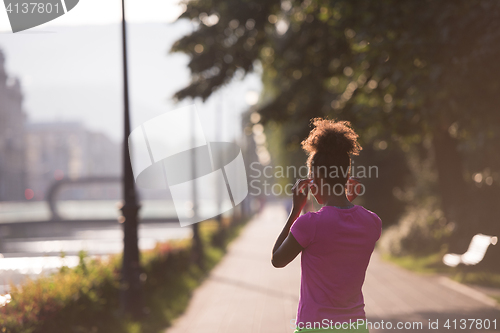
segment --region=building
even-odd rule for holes
[[[21,91],[20,82],[17,78],[9,77],[4,67],[5,59],[3,52],[0,49],[0,201],[17,201],[25,199],[26,182],[25,143],[25,130],[26,115],[22,108],[23,100],[23,96]]]
[[[45,122],[41,123],[28,123],[26,127],[27,165],[27,182],[30,189],[34,191],[34,200],[42,200],[50,187],[55,181],[65,178],[75,179],[93,176],[118,176],[121,172],[120,165],[121,145],[110,140],[105,134],[89,131],[80,122]],[[58,197],[68,199],[103,199],[102,195],[95,197],[94,192],[101,194],[103,190],[95,190],[94,186],[78,186],[77,188],[63,193]],[[117,192],[110,196],[118,196]]]

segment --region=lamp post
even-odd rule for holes
[[[120,296],[121,309],[123,313],[138,316],[142,313],[143,302],[142,297],[140,275],[140,263],[138,243],[138,213],[140,206],[138,205],[136,192],[129,151],[128,138],[130,134],[130,124],[127,63],[126,31],[125,12],[125,5],[124,0],[122,0],[122,44],[123,68],[124,119],[123,163],[123,198],[124,202],[121,209],[123,218],[124,244]]]
[[[199,208],[198,195],[198,190],[196,180],[197,176],[196,169],[197,164],[196,157],[196,149],[192,147],[191,154],[191,173],[193,181],[192,182],[192,202],[193,218],[195,222],[192,225],[192,230],[193,234],[192,239],[192,256],[196,264],[201,268],[204,266],[203,261],[203,248],[199,231],[199,224],[198,220],[199,216],[198,212]],[[196,117],[193,113],[191,121],[191,146],[194,147],[196,146]]]

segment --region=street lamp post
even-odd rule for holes
[[[122,0],[122,43],[123,65],[123,83],[124,105],[124,130],[123,153],[123,198],[124,202],[121,209],[123,218],[124,244],[122,268],[120,300],[122,312],[136,316],[142,314],[142,299],[140,275],[140,263],[138,243],[138,213],[140,206],[138,205],[136,192],[129,151],[128,138],[130,134],[130,120],[129,107],[128,84],[127,61],[126,32],[125,9],[124,0]]]
[[[199,207],[198,196],[198,190],[196,180],[197,176],[196,169],[197,164],[196,157],[196,149],[193,148],[191,155],[191,172],[193,181],[192,182],[192,200],[193,218],[195,223],[192,224],[192,230],[193,234],[192,239],[192,257],[194,258],[194,262],[201,268],[203,268],[203,249],[201,239],[199,232],[199,224],[198,220],[199,216],[198,211]],[[194,147],[196,146],[196,117],[193,113],[191,121],[191,146]]]

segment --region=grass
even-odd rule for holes
[[[488,271],[477,271],[475,267],[466,267],[462,266],[456,267],[449,267],[443,264],[442,261],[443,253],[436,253],[426,256],[408,256],[398,257],[387,254],[382,255],[382,258],[387,261],[394,263],[409,270],[419,273],[428,274],[434,274],[439,273],[448,275],[451,278],[461,283],[472,284],[495,288],[500,288],[500,273]]]
[[[436,253],[431,255],[423,256],[402,256],[400,257],[387,254],[382,255],[382,258],[387,261],[392,262],[402,267],[415,272],[424,274],[447,273],[451,273],[451,268],[446,266],[442,262],[443,253]]]
[[[458,282],[466,284],[482,286],[494,288],[500,288],[500,273],[488,271],[475,271],[476,267],[466,267],[462,266],[456,267],[448,267],[442,263],[442,258],[444,254],[442,252],[424,256],[408,256],[398,257],[387,254],[382,255],[383,259],[393,263],[408,270],[422,274],[443,274]],[[492,295],[488,295],[495,299],[500,303],[500,296]]]
[[[496,288],[500,288],[500,273],[479,271],[479,272],[472,271],[470,272],[460,272],[452,276],[453,279],[461,283],[478,285],[488,287]]]
[[[146,315],[139,319],[122,316],[119,305],[121,256],[112,256],[110,260],[91,259],[80,253],[80,264],[75,268],[63,267],[58,273],[35,280],[29,280],[19,287],[13,286],[11,291],[12,301],[0,309],[0,332],[36,333],[40,332],[123,333],[154,333],[164,331],[186,308],[193,290],[200,285],[209,272],[221,259],[229,242],[239,234],[243,224],[237,224],[223,228],[224,232],[220,231],[215,221],[208,221],[200,224],[200,235],[203,243],[204,255],[201,267],[195,264],[191,258],[191,242],[187,240],[157,244],[156,249],[141,253],[143,285],[143,295]]]

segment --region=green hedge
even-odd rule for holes
[[[419,257],[434,254],[438,252],[447,250],[447,245],[453,232],[454,224],[445,222],[444,214],[435,201],[431,200],[419,205],[409,206],[404,214],[401,218],[398,224],[391,226],[384,231],[378,244],[378,248],[385,254],[396,257],[415,256]]]
[[[92,259],[81,253],[79,266],[71,269],[64,267],[58,272],[52,275],[28,281],[18,287],[12,286],[11,293],[12,301],[0,309],[0,332],[25,333],[54,332],[69,333],[99,332],[114,333],[160,332],[170,325],[173,319],[183,312],[187,305],[192,291],[199,285],[207,274],[223,256],[228,241],[236,236],[242,224],[235,224],[220,231],[214,220],[199,224],[204,249],[203,268],[199,267],[190,260],[191,242],[188,240],[158,244],[154,250],[141,253],[141,262],[145,279],[143,287],[147,315],[140,320],[124,317],[119,310],[119,285],[121,256],[111,256],[108,260]]]

